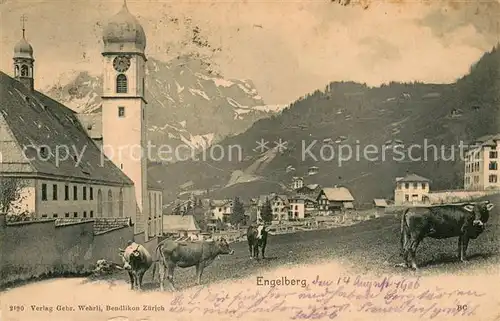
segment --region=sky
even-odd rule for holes
[[[471,65],[499,42],[500,0],[454,2],[450,1],[386,0],[352,0],[347,6],[328,0],[273,0],[205,1],[127,0],[128,7],[144,27],[147,38],[146,56],[166,61],[183,54],[196,52],[210,59],[225,78],[251,79],[267,104],[285,104],[317,89],[323,89],[331,81],[352,80],[375,86],[392,81],[419,81],[437,83],[450,83],[467,73]],[[121,9],[123,0],[0,0],[0,70],[12,75],[12,61],[13,47],[21,37],[21,14],[27,15],[26,37],[34,48],[35,62],[35,85],[39,90],[65,79],[76,71],[88,71],[92,74],[99,74],[102,67],[101,53],[102,46],[101,33],[108,20]],[[198,31],[197,38],[206,45],[200,46],[192,41],[195,27]]]

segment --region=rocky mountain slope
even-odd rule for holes
[[[318,183],[324,186],[343,185],[350,188],[358,204],[370,204],[374,197],[392,197],[395,178],[413,172],[431,179],[431,189],[463,188],[464,165],[459,151],[460,141],[466,142],[484,135],[500,132],[500,52],[498,47],[483,56],[471,69],[470,73],[452,84],[390,83],[373,89],[363,84],[348,82],[333,82],[326,87],[298,100],[278,115],[258,121],[242,134],[224,139],[221,143],[225,146],[226,156],[222,160],[188,161],[152,169],[156,177],[169,183],[165,192],[166,199],[174,197],[180,192],[196,191],[203,192],[213,198],[240,196],[246,198],[273,191],[280,192],[290,183],[293,176],[306,176],[306,183]],[[278,147],[279,139],[287,142],[286,148],[259,149],[256,143],[261,140],[268,142],[267,147]],[[241,157],[228,158],[230,146],[241,148]],[[308,172],[315,165],[318,173],[308,176]]]
[[[182,144],[194,150],[203,149],[229,135],[239,134],[251,126],[256,120],[267,117],[280,111],[284,106],[267,106],[250,80],[227,80],[217,73],[210,62],[198,56],[192,55],[182,55],[166,63],[152,58],[148,60],[146,69],[148,137],[155,145],[163,144],[174,148]],[[90,75],[86,72],[63,74],[59,80],[44,92],[50,96],[78,112],[87,113],[100,111],[101,99],[102,77]],[[183,148],[185,155],[179,155],[182,159],[190,153],[187,148]]]

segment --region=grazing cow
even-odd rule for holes
[[[252,226],[252,225],[248,227],[247,232],[247,240],[251,259],[256,258],[258,259],[259,253],[259,247],[261,248],[262,258],[265,259],[265,248],[266,248],[268,232],[265,230],[265,226],[262,224],[260,224],[256,227]]]
[[[145,247],[130,240],[126,249],[119,249],[123,262],[123,269],[127,271],[129,275],[131,283],[131,288],[133,291],[135,285],[139,291],[141,289],[143,276],[152,264],[152,257]]]
[[[165,269],[168,271],[167,278],[171,290],[175,291],[173,276],[175,267],[185,268],[189,267],[196,266],[197,284],[201,284],[201,278],[204,268],[213,262],[215,258],[222,254],[234,255],[234,250],[230,249],[229,245],[225,239],[221,238],[220,240],[212,241],[180,242],[166,239],[158,244],[155,251],[155,263],[158,262],[159,266],[160,286],[160,290],[164,292]],[[156,264],[153,267],[153,280],[155,274]]]
[[[441,239],[453,237],[458,237],[458,254],[460,261],[466,262],[466,252],[468,245],[470,239],[475,239],[484,231],[485,225],[489,218],[489,213],[495,205],[487,201],[475,203],[457,204],[409,208],[404,211],[401,220],[401,254],[404,260],[402,264],[396,266],[411,267],[416,270],[417,266],[415,259],[415,253],[420,242],[426,237],[430,237],[436,239]]]

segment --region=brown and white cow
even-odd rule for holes
[[[143,245],[136,243],[132,241],[128,241],[128,246],[124,249],[119,249],[120,255],[123,261],[123,269],[127,271],[129,275],[131,284],[131,289],[133,290],[135,285],[139,291],[141,290],[143,277],[145,273],[149,268],[152,264],[153,260],[151,255]]]
[[[476,239],[484,230],[491,211],[494,205],[488,201],[482,201],[484,202],[443,205],[409,208],[404,211],[401,220],[401,253],[405,262],[396,266],[411,267],[416,270],[417,266],[415,256],[416,251],[421,241],[426,237],[437,239],[441,239],[453,237],[458,237],[458,256],[461,262],[466,262],[466,253],[468,245],[470,239]]]
[[[184,268],[196,266],[197,283],[201,285],[201,278],[204,268],[213,262],[219,255],[224,254],[232,255],[234,252],[223,237],[218,240],[214,241],[206,241],[208,240],[189,242],[180,242],[166,239],[158,244],[155,251],[155,264],[153,267],[153,280],[154,278],[157,263],[159,264],[160,290],[164,292],[164,280],[166,275],[170,289],[174,291],[176,290],[174,285],[173,278],[175,268],[178,267]],[[164,274],[167,269],[167,275]]]

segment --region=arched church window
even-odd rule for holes
[[[18,77],[19,75],[19,70],[20,72],[19,67],[17,64],[15,67],[15,77]]]
[[[108,213],[108,217],[113,217],[113,197],[112,192],[110,189],[108,192],[108,210],[107,208]]]
[[[24,65],[22,65],[21,70],[21,76],[24,77],[28,77],[29,75],[28,70],[28,66]]]
[[[102,217],[103,211],[103,198],[102,194],[101,189],[99,189],[97,195],[97,217]]]
[[[124,207],[123,192],[124,191],[120,190],[119,195],[119,217],[123,217],[124,213]]]
[[[123,74],[119,74],[116,79],[116,92],[119,93],[127,93],[128,89],[128,84],[127,77]]]

